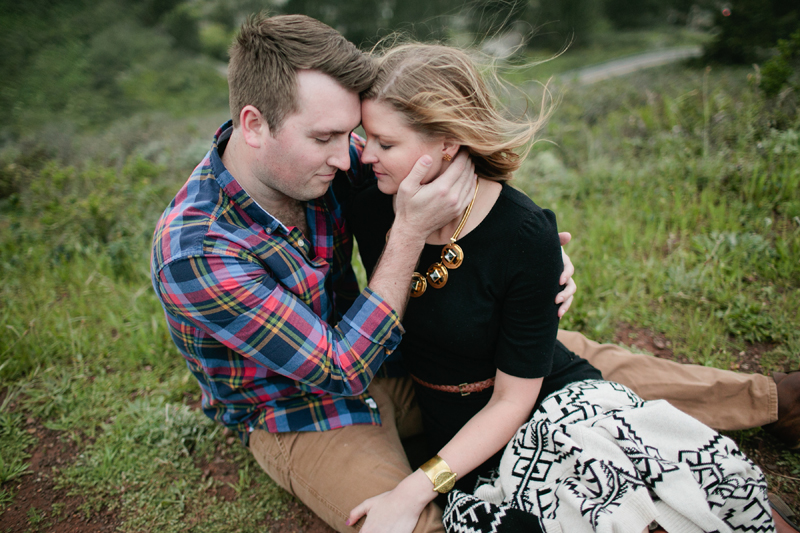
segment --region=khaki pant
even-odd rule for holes
[[[363,520],[354,528],[345,526],[344,522],[352,509],[366,499],[391,490],[412,471],[400,440],[422,433],[421,415],[414,399],[412,381],[407,378],[375,378],[367,390],[377,403],[382,421],[382,426],[357,425],[321,432],[295,432],[274,434],[261,430],[254,430],[250,437],[250,448],[257,461],[270,477],[283,488],[298,498],[334,529],[341,532],[358,531]],[[426,507],[415,529],[415,533],[443,531],[441,508],[432,503]]]
[[[376,378],[367,389],[377,403],[382,419],[382,426],[358,425],[322,432],[295,432],[274,434],[258,429],[250,435],[250,448],[255,458],[270,477],[286,490],[297,497],[334,529],[349,532],[357,530],[343,525],[351,509],[366,499],[392,489],[412,471],[403,449],[400,439],[422,433],[421,415],[414,399],[412,381],[406,378]],[[684,365],[655,357],[632,353],[618,346],[598,344],[578,333],[559,330],[558,339],[572,351],[583,357],[602,372],[605,379],[621,383],[631,388],[644,399],[666,399],[676,407],[716,429],[740,429],[760,426],[777,420],[777,390],[772,378],[756,374],[743,374],[695,365]],[[440,508],[431,503],[423,513],[415,529],[416,533],[443,531]]]
[[[734,430],[758,427],[777,420],[778,414],[777,388],[772,378],[759,374],[745,374],[696,365],[682,364],[652,356],[632,353],[619,346],[594,342],[579,333],[559,330],[558,339],[570,350],[587,360],[602,372],[604,379],[626,385],[645,400],[665,399],[675,407],[717,430]]]

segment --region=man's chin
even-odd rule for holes
[[[302,198],[301,201],[308,201],[316,199],[321,197],[325,195],[328,190],[330,186],[331,182],[322,182],[315,184],[314,188],[310,187],[308,188],[306,197]]]

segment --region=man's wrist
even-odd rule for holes
[[[389,242],[402,246],[404,249],[410,247],[414,250],[421,250],[424,245],[428,235],[414,228],[410,225],[396,220],[387,235],[387,246]]]

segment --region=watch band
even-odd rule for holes
[[[443,494],[449,492],[454,486],[457,479],[457,474],[453,472],[447,464],[440,456],[436,456],[423,464],[420,468],[432,482],[434,491]]]

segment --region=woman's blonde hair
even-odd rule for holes
[[[373,85],[362,93],[362,99],[387,103],[404,115],[412,129],[425,136],[444,136],[455,140],[469,150],[479,176],[498,181],[510,179],[513,172],[518,169],[530,149],[535,135],[543,126],[550,111],[543,100],[541,112],[536,119],[530,119],[524,115],[518,119],[507,119],[498,109],[499,104],[469,56],[459,49],[441,45],[415,43],[399,45],[388,49],[377,58],[378,72]]]

